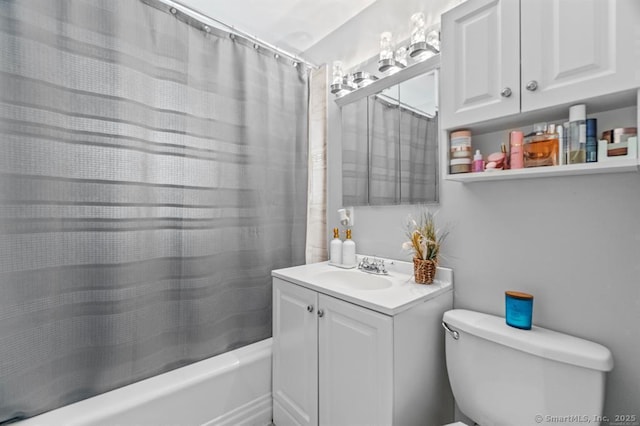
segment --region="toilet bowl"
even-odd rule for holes
[[[506,426],[539,426],[541,416],[554,416],[554,425],[573,424],[569,421],[577,415],[602,416],[604,402],[606,373],[613,369],[613,359],[610,351],[602,345],[576,337],[534,326],[531,330],[523,330],[507,326],[504,318],[468,310],[457,309],[445,312],[442,323],[446,331],[445,347],[448,376],[456,403],[461,412],[479,425]],[[451,425],[462,426],[466,424],[458,422]],[[565,416],[569,423],[561,423]]]

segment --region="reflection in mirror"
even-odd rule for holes
[[[355,102],[342,106],[342,165],[343,205],[368,205],[369,182],[368,147],[368,105],[367,98],[363,98]]]
[[[406,203],[430,203],[438,201],[438,127],[436,87],[437,89],[436,73],[432,72],[415,77],[400,84],[400,134],[399,141],[401,153],[401,202]]]
[[[377,94],[369,96],[368,100],[369,106],[369,120],[368,124],[369,132],[369,205],[375,205],[400,204],[400,145],[394,142],[398,138],[400,127],[398,102],[400,86],[396,85]]]
[[[438,201],[438,165],[437,161],[438,129],[437,123],[436,72],[432,71],[400,83],[368,97],[342,106],[343,185],[343,205],[383,205],[407,203],[432,203]]]

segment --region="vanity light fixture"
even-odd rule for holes
[[[393,74],[401,69],[405,68],[405,66],[392,58],[392,59],[379,60],[378,65],[379,65],[378,70],[383,73]]]
[[[428,48],[435,54],[439,53],[440,51],[440,31],[438,30],[431,30],[427,35],[427,40],[426,40]]]
[[[396,49],[394,56],[395,62],[396,60],[397,65],[403,68],[407,66],[407,48],[403,46],[401,46]]]
[[[424,14],[421,12],[417,12],[412,15],[410,19],[411,27],[411,34],[409,50],[409,56],[416,61],[421,61],[427,58],[433,54],[439,53],[440,49],[440,34],[438,30],[433,30],[428,33],[426,31]]]
[[[417,62],[424,60],[431,56],[440,52],[440,32],[436,30],[432,30],[427,36],[427,41],[423,42],[420,42],[410,45],[409,50],[409,56],[413,58]]]
[[[362,71],[358,71],[353,74],[353,81],[358,87],[359,88],[367,86],[377,80],[378,80],[378,77],[369,73]]]
[[[344,75],[341,61],[334,61],[332,68],[332,84],[330,85],[330,89],[331,93],[339,97],[356,89],[356,85],[353,78],[353,75]]]
[[[395,72],[405,67],[397,61],[394,57],[394,52],[392,42],[392,33],[387,31],[380,34],[380,51],[378,65],[378,71],[385,73],[391,73]]]
[[[413,58],[421,57],[427,51],[426,40],[425,17],[423,12],[417,12],[410,16],[411,33],[409,49],[409,56]]]

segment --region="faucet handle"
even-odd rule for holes
[[[359,263],[358,265],[358,269],[364,269],[369,265],[367,257],[363,257]]]

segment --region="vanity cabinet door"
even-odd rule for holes
[[[318,425],[318,327],[318,294],[312,290],[274,278],[273,283],[273,422],[278,426],[297,425]]]
[[[636,71],[640,65],[637,46],[639,41],[637,34],[640,30],[640,1],[634,0],[521,0],[522,98],[522,112],[530,111],[566,103],[576,102],[586,98],[595,97],[630,89],[640,86],[640,74]]]
[[[514,0],[470,0],[443,14],[442,19],[441,88],[442,95],[440,99],[442,127],[446,129],[518,113],[520,109],[520,89],[519,2]]]
[[[393,340],[392,336],[393,322],[391,317],[325,295],[319,294],[319,304],[322,314],[319,318],[319,419],[321,425],[389,425],[393,423],[392,415],[393,409]]]

